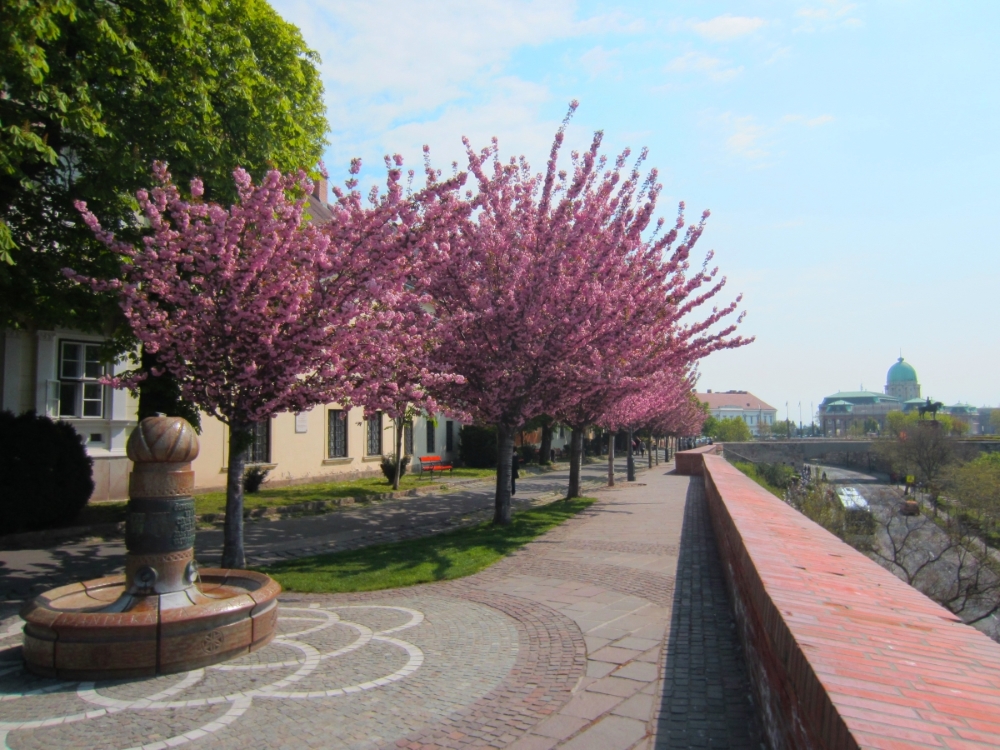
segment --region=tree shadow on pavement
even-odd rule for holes
[[[721,564],[710,523],[701,478],[692,476],[685,504],[670,630],[666,648],[662,699],[656,729],[655,750],[690,748],[729,748],[735,750],[766,748],[753,700],[746,666],[726,588]]]

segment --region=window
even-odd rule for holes
[[[59,416],[86,418],[102,418],[104,414],[104,386],[98,381],[104,374],[104,368],[100,359],[100,345],[63,341],[60,347],[59,380]]]
[[[413,425],[412,422],[404,425],[404,454],[410,456],[414,455],[414,442]]]
[[[246,452],[246,462],[249,464],[270,464],[271,422],[269,418],[261,422],[251,424],[250,429],[252,441]]]
[[[372,456],[377,456],[382,454],[382,416],[380,412],[373,418],[366,420],[367,434],[367,455]]]
[[[342,410],[330,410],[328,413],[328,458],[344,458],[348,457],[347,423],[347,413]]]
[[[426,423],[426,452],[431,455],[435,450],[435,423],[429,418]]]
[[[453,422],[449,420],[450,421],[446,421],[446,451],[450,452],[454,450],[453,426]]]

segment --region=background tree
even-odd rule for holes
[[[973,515],[982,529],[984,538],[995,531],[1000,520],[1000,453],[988,453],[949,469],[944,479],[944,486],[949,498],[965,510]]]
[[[115,352],[130,350],[135,342],[113,295],[70,284],[59,271],[66,266],[99,280],[120,278],[120,259],[98,242],[80,220],[73,203],[82,199],[105,228],[133,244],[140,237],[135,192],[152,181],[151,163],[165,160],[183,185],[198,175],[207,198],[228,205],[238,197],[230,175],[239,166],[258,179],[269,169],[311,169],[320,159],[327,127],[316,54],[307,48],[298,30],[280,18],[264,0],[119,0],[21,0],[2,4],[0,19],[0,241],[12,262],[0,264],[0,326],[30,329],[65,326],[116,337]],[[158,393],[161,401],[176,389],[167,383]]]
[[[718,428],[719,420],[715,417],[709,414],[704,419],[700,433],[701,434],[706,437],[712,437]],[[769,424],[768,427],[768,432],[769,430]]]
[[[728,417],[719,420],[715,429],[709,436],[715,441],[720,442],[743,442],[750,441],[753,437],[751,432],[745,421],[740,417]]]
[[[948,415],[939,415],[936,421],[928,419],[921,420],[916,413],[890,412],[887,416],[887,433],[873,444],[874,452],[901,475],[914,474],[918,481],[926,484],[935,499],[940,491],[942,474],[948,466],[958,459],[963,458],[968,451],[957,443],[951,434],[953,422]]]

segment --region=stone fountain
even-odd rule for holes
[[[193,497],[194,475],[190,462],[198,456],[198,441],[193,429],[183,418],[151,417],[143,420],[130,436],[126,450],[134,465],[129,483],[130,499],[126,513],[126,573],[55,588],[25,605],[20,614],[25,621],[23,654],[28,670],[43,676],[86,680],[137,677],[184,671],[213,664],[256,650],[269,642],[276,633],[278,584],[266,575],[246,570],[199,569],[194,559],[195,518]]]

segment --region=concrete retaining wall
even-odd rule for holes
[[[745,477],[720,456],[699,454],[688,457],[701,463],[712,521],[763,722],[773,748],[1000,748],[1000,645],[972,628]]]

